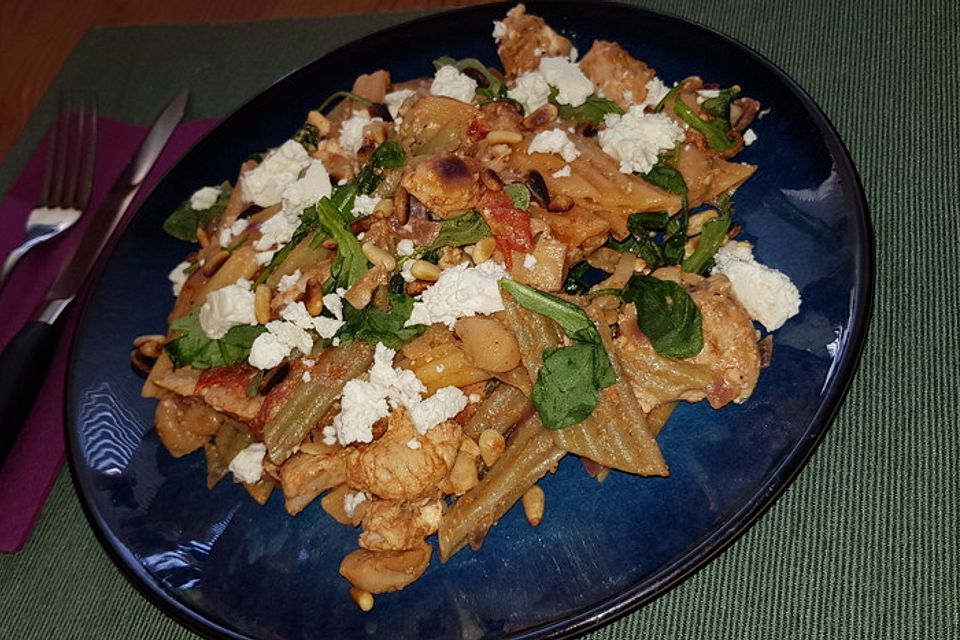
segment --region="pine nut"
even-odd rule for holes
[[[552,197],[547,207],[550,212],[566,212],[573,208],[574,202],[571,197],[565,194],[557,194]]]
[[[714,209],[709,209],[689,216],[687,232],[687,236],[695,236],[701,233],[704,225],[710,220],[719,216],[718,212]]]
[[[394,213],[395,207],[394,200],[390,199],[382,199],[375,207],[372,215],[378,219],[388,218]]]
[[[482,454],[478,444],[470,437],[464,437],[461,442],[460,450],[465,452],[475,457]]]
[[[521,143],[523,139],[522,134],[513,131],[503,130],[493,130],[486,136],[486,140],[490,145],[501,144],[515,145]]]
[[[225,250],[221,250],[206,261],[202,268],[203,276],[210,277],[215,274],[230,257],[230,253]]]
[[[256,287],[255,294],[255,316],[258,324],[266,324],[270,319],[270,305],[272,294],[270,287],[264,284],[261,284]]]
[[[306,122],[311,125],[315,126],[318,130],[321,136],[325,136],[330,132],[331,124],[329,120],[317,110],[312,110],[308,113]]]
[[[478,241],[474,247],[472,256],[474,263],[478,265],[490,259],[496,248],[496,243],[493,237],[488,236]]]
[[[365,257],[375,266],[382,266],[388,271],[392,272],[396,267],[396,259],[381,248],[372,243],[368,242],[362,245],[362,251]]]
[[[526,518],[531,525],[535,527],[539,525],[543,517],[545,505],[545,495],[543,490],[538,485],[534,485],[524,493],[521,499]]]
[[[481,181],[486,188],[492,191],[501,191],[503,188],[503,182],[495,171],[488,167],[483,169],[480,175]]]
[[[493,429],[486,429],[480,434],[478,442],[481,456],[485,464],[488,468],[493,466],[505,449],[505,441],[502,435],[497,431]]]
[[[361,610],[368,613],[374,607],[374,596],[369,592],[355,587],[351,587],[350,592],[351,597]]]
[[[198,227],[196,231],[196,237],[199,244],[202,248],[206,248],[210,243],[210,239],[209,235],[203,227]]]
[[[309,314],[314,317],[319,316],[322,311],[324,306],[323,299],[323,283],[317,278],[310,278],[306,285],[304,304]]]
[[[558,110],[556,106],[551,104],[547,104],[539,108],[524,118],[521,125],[530,130],[534,130],[542,127],[556,119],[558,115]]]
[[[431,282],[435,282],[439,279],[440,271],[438,266],[424,260],[416,260],[410,268],[411,275],[417,279]]]
[[[409,218],[409,194],[405,188],[399,185],[396,190],[394,197],[394,215],[399,225],[403,225],[406,224]]]

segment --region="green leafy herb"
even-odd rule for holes
[[[575,304],[516,281],[505,279],[500,284],[524,308],[553,319],[577,344],[544,351],[544,364],[538,373],[531,396],[545,426],[549,428],[562,428],[579,422],[589,416],[599,399],[599,390],[616,382],[616,374],[603,346],[601,337],[596,327],[584,311]]]
[[[595,126],[603,123],[605,114],[616,114],[621,115],[625,112],[616,102],[601,97],[596,94],[592,94],[580,105],[576,107],[566,104],[561,104],[556,100],[559,90],[551,85],[548,100],[557,107],[559,117],[564,120],[574,120],[580,123]]]
[[[687,210],[687,202],[688,190],[682,174],[677,169],[662,161],[658,161],[648,172],[640,175],[644,180],[653,185],[669,192],[681,196],[682,208]]]
[[[680,82],[673,86],[661,99],[653,109],[653,113],[660,113],[665,107],[667,102],[678,94],[684,86],[685,82]]]
[[[424,332],[427,326],[419,324],[406,327],[404,325],[410,316],[414,303],[412,297],[399,293],[391,293],[389,297],[390,309],[385,311],[371,305],[363,309],[356,309],[348,302],[344,300],[343,311],[344,325],[337,334],[343,343],[358,340],[373,345],[379,342],[390,348],[397,349]]]
[[[328,196],[320,200],[313,208],[304,213],[305,223],[308,218],[307,213],[312,211],[316,217],[316,221],[320,228],[332,237],[337,244],[337,256],[332,266],[331,276],[323,288],[328,292],[341,288],[349,288],[365,273],[368,267],[368,262],[362,251],[361,244],[346,225],[343,212],[336,207]]]
[[[231,189],[227,182],[220,186],[221,190],[214,205],[209,208],[201,210],[193,210],[189,199],[182,202],[176,210],[163,223],[163,230],[175,238],[188,242],[196,242],[196,229],[206,227],[222,214],[230,197]]]
[[[633,213],[628,217],[627,226],[629,232],[635,236],[644,236],[649,231],[656,231],[665,229],[671,217],[665,212],[654,212],[652,213]]]
[[[683,270],[687,272],[702,274],[711,266],[716,252],[725,241],[731,225],[733,209],[731,200],[728,195],[724,195],[716,200],[720,210],[719,215],[706,223],[702,229],[698,246],[692,255],[683,261]]]
[[[387,140],[380,144],[372,154],[367,162],[358,174],[354,184],[358,193],[367,195],[373,192],[379,184],[384,170],[402,168],[406,161],[406,153],[401,145],[396,140]]]
[[[364,105],[369,106],[374,103],[368,99],[348,91],[337,91],[328,97],[316,110],[322,114],[335,102],[342,99],[350,99]]]
[[[435,241],[422,249],[425,254],[446,247],[460,247],[473,244],[484,238],[492,235],[490,228],[479,213],[474,210],[457,217],[440,221],[440,231]]]
[[[694,357],[703,349],[702,323],[700,313],[692,299],[680,285],[674,282],[647,276],[636,275],[631,278],[621,294],[623,300],[636,306],[638,326],[651,343],[655,351],[662,356],[678,358]]]
[[[529,207],[531,196],[529,188],[525,185],[521,183],[512,183],[505,186],[503,190],[511,199],[515,208],[526,211]]]
[[[739,86],[735,85],[729,88],[721,90],[717,97],[706,99],[701,105],[701,109],[706,113],[716,118],[717,124],[722,126],[726,131],[730,131],[730,110],[731,104],[739,95],[741,90]]]
[[[738,146],[738,140],[730,135],[729,119],[724,120],[717,118],[710,120],[703,119],[681,100],[677,100],[674,104],[674,112],[692,128],[704,136],[709,147],[717,152],[726,152]]]
[[[200,306],[171,324],[171,330],[179,335],[164,346],[176,369],[188,365],[198,369],[206,369],[223,366],[233,366],[246,360],[255,339],[267,329],[261,325],[242,325],[233,327],[220,339],[210,339],[204,332],[199,321]]]

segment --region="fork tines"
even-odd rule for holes
[[[61,94],[58,114],[48,148],[46,170],[39,205],[51,208],[72,208],[83,211],[89,202],[92,188],[97,131],[97,105],[96,94],[89,92],[69,92]]]

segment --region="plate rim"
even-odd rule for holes
[[[851,234],[861,241],[854,255],[854,291],[851,298],[850,325],[838,363],[821,395],[822,399],[798,441],[785,454],[745,503],[705,536],[693,548],[660,567],[643,581],[614,595],[502,637],[522,639],[537,638],[561,639],[578,636],[609,624],[637,610],[675,588],[719,556],[750,529],[780,499],[818,449],[840,411],[859,368],[872,321],[876,281],[876,249],[875,234],[861,177],[843,140],[823,110],[793,78],[763,54],[735,38],[705,24],[675,14],[611,0],[564,0],[557,2],[534,0],[525,3],[534,15],[539,7],[560,8],[565,6],[613,9],[669,21],[686,29],[696,28],[737,48],[774,75],[795,96],[816,127],[840,177],[849,178],[848,195],[854,208],[843,217],[854,222]],[[79,470],[83,463],[76,437],[75,408],[70,396],[80,341],[71,338],[63,404],[68,466],[79,503],[100,545],[125,578],[148,601],[184,627],[205,637],[219,639],[253,639],[198,611],[169,594],[117,538],[94,505]],[[515,1],[472,5],[436,11],[369,33],[334,48],[276,78],[227,115],[219,123],[190,146],[181,158],[186,157],[235,115],[251,107],[261,96],[306,68],[379,38],[440,18],[512,7]],[[123,231],[111,240],[89,281],[87,292],[100,280],[105,265]],[[179,159],[144,198],[136,211],[128,212],[128,221],[138,214],[155,190],[179,164]],[[85,326],[89,307],[85,302],[78,316],[77,328]]]

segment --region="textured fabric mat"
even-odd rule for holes
[[[960,180],[960,124],[954,112],[960,99],[956,61],[960,55],[960,4],[950,0],[908,3],[885,0],[873,3],[801,0],[795,2],[659,0],[642,4],[717,28],[759,51],[791,75],[820,104],[848,146],[864,180],[876,233],[878,269],[874,320],[860,372],[830,433],[796,483],[744,537],[699,573],[651,605],[592,634],[590,638],[862,638],[919,639],[960,637],[960,464],[960,403],[954,380],[960,365],[958,330],[960,279],[956,186]],[[220,117],[283,73],[360,34],[410,17],[390,15],[240,25],[107,28],[88,32],[53,87],[96,89],[107,117],[143,123],[156,112],[156,91],[190,85],[195,97],[187,118]],[[35,535],[20,554],[0,557],[0,606],[7,638],[193,638],[134,591],[100,548],[81,511],[67,475],[58,480]],[[0,188],[6,189],[52,117],[55,104],[50,93],[0,171]]]

